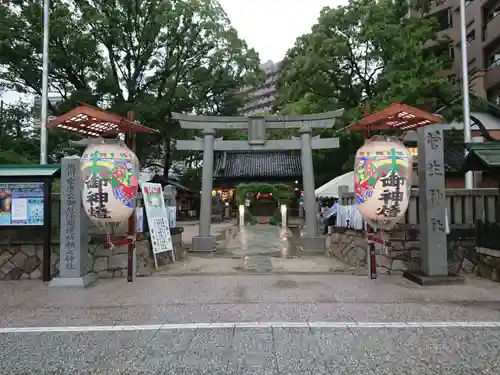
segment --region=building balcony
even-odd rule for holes
[[[485,75],[484,82],[485,90],[489,91],[494,89],[500,87],[500,61],[499,64],[491,67],[487,70]]]
[[[500,42],[500,15],[498,15],[486,24],[483,30],[483,48],[486,48],[494,43],[499,42]]]
[[[444,30],[439,31],[436,35],[436,38],[433,40],[428,40],[428,41],[424,43],[423,48],[425,49],[432,48],[438,46],[441,42],[445,41],[450,40],[453,38],[453,28],[449,28]]]
[[[429,14],[433,14],[452,7],[454,2],[453,0],[434,0],[430,2],[430,5]]]
[[[262,87],[248,94],[249,100],[258,100],[259,98],[268,96],[276,94],[276,88],[274,85],[270,85],[272,86]]]
[[[270,107],[274,104],[276,100],[276,96],[268,96],[270,97],[263,98],[259,100],[253,100],[246,103],[243,108],[243,111],[248,111],[252,110],[256,108],[266,107]]]

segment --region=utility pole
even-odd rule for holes
[[[460,43],[461,49],[461,60],[462,80],[463,102],[463,129],[464,143],[470,143],[471,141],[470,105],[469,94],[468,64],[467,44],[466,35],[466,11],[465,0],[460,0],[460,31],[461,39]],[[465,189],[474,189],[473,175],[473,171],[468,171],[465,176]],[[466,149],[465,156],[467,156],[468,152]]]
[[[40,164],[47,164],[47,129],[48,107],[48,85],[49,63],[49,22],[50,0],[44,0],[43,19],[43,38],[42,83],[41,108],[40,125]]]
[[[4,102],[2,99],[0,102],[0,120],[1,134],[2,138],[5,134],[5,125],[3,120],[4,120],[3,116]]]

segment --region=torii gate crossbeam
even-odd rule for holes
[[[324,251],[325,247],[325,238],[319,235],[316,216],[316,208],[312,149],[318,149],[339,148],[339,138],[322,139],[310,136],[313,128],[328,128],[333,126],[336,118],[342,116],[343,109],[335,111],[318,114],[298,116],[267,116],[237,117],[209,116],[195,116],[173,113],[173,118],[179,120],[182,128],[187,129],[198,129],[203,131],[203,139],[199,138],[192,140],[177,140],[177,150],[203,150],[203,164],[199,235],[193,238],[192,251],[213,251],[215,247],[215,238],[210,235],[211,217],[211,211],[214,164],[214,151],[268,151],[301,150],[301,160],[302,166],[306,223],[306,235],[302,237],[303,250]],[[230,129],[239,130],[248,129],[248,141],[225,141],[221,139],[215,139],[216,129]],[[266,129],[298,129],[301,137],[293,137],[289,140],[266,140]]]

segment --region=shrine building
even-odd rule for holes
[[[300,151],[268,151],[264,152],[248,151],[215,151],[215,157],[213,190],[220,195],[222,199],[236,209],[235,190],[238,184],[247,183],[258,183],[281,184],[289,185],[291,190],[295,192],[290,214],[294,216],[298,214],[298,201],[302,187],[302,171]],[[276,201],[268,194],[262,193],[254,197],[251,211],[254,216],[270,216],[276,211]]]

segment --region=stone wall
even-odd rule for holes
[[[0,245],[0,280],[36,279],[41,278],[42,274],[43,245],[25,245],[19,244],[17,245]],[[59,266],[59,245],[54,245],[51,249],[52,275],[54,276],[58,274]]]
[[[388,274],[401,273],[405,271],[415,271],[420,269],[420,245],[419,230],[412,227],[406,228],[397,228],[391,231],[384,232],[382,235],[378,234],[379,238],[383,237],[387,244],[376,243],[377,261],[377,267],[380,274]],[[329,254],[357,268],[362,269],[367,265],[367,245],[364,232],[347,229],[336,228],[329,238]],[[469,230],[452,230],[448,237],[448,266],[450,272],[456,274],[461,271],[472,272],[474,265],[471,270],[472,259],[476,259],[474,239],[474,233]]]
[[[0,280],[37,279],[42,278],[43,245],[21,244],[14,245],[0,245]],[[89,243],[88,260],[89,271],[97,274],[99,278],[126,277],[127,273],[127,246],[122,246],[106,250],[102,244]],[[153,273],[155,268],[154,261],[149,239],[141,236],[136,243],[137,265],[136,276],[147,276]],[[58,276],[59,271],[59,244],[53,244],[51,249],[52,277]],[[182,247],[182,231],[179,229],[178,233],[172,234],[172,239],[176,258],[181,257]],[[168,253],[157,254],[159,266],[170,262]]]
[[[465,260],[462,268],[469,272],[473,272],[477,276],[489,279],[495,281],[500,282],[500,257],[491,256],[480,254],[478,254],[474,251],[468,253]]]

